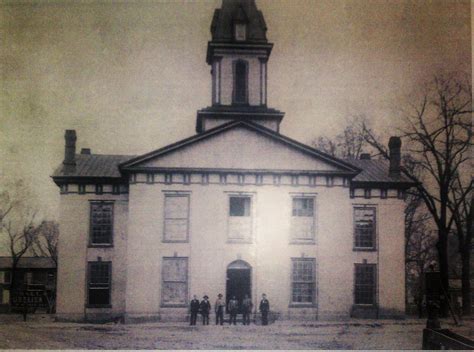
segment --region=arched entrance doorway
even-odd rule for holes
[[[226,304],[232,296],[235,296],[239,303],[239,313],[241,313],[241,304],[243,300],[245,295],[251,296],[251,266],[246,262],[242,260],[236,260],[229,264],[227,268],[226,296]]]

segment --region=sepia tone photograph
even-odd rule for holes
[[[0,0],[0,349],[123,350],[393,350],[474,349],[474,284],[472,120],[472,2],[468,0],[43,0]]]

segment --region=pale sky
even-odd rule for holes
[[[30,184],[47,216],[56,218],[59,191],[49,177],[64,157],[64,129],[77,129],[78,149],[89,146],[94,154],[138,154],[145,153],[194,134],[196,111],[211,104],[210,68],[205,61],[207,42],[210,38],[210,25],[214,9],[220,6],[221,0],[193,1],[160,1],[111,2],[35,1],[22,2],[4,1],[0,3],[0,182],[20,176]],[[269,61],[268,105],[286,112],[280,132],[305,143],[320,135],[335,135],[350,115],[364,114],[372,119],[379,132],[391,133],[398,123],[397,108],[423,81],[438,72],[462,71],[471,76],[471,10],[469,1],[429,1],[257,0],[257,5],[263,12],[268,27],[267,38],[275,45]]]

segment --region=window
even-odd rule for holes
[[[291,235],[291,239],[297,241],[314,241],[314,216],[315,212],[314,207],[314,197],[292,197]]]
[[[229,196],[229,213],[228,232],[228,236],[229,240],[246,241],[250,241],[252,234],[251,196]]]
[[[172,258],[163,258],[162,279],[162,306],[185,306],[187,303],[187,282],[188,260],[187,258],[174,257]]]
[[[235,61],[234,72],[234,90],[233,95],[234,99],[234,103],[241,104],[245,104],[248,102],[247,99],[248,94],[247,93],[247,62],[242,60]]]
[[[79,184],[78,187],[78,193],[81,194],[85,194],[86,192],[86,185],[82,184]]]
[[[189,195],[169,194],[165,194],[164,215],[164,231],[163,242],[186,242],[188,239],[189,207]]]
[[[113,237],[113,203],[107,202],[95,202],[91,204],[90,219],[90,245],[111,245]]]
[[[244,23],[235,23],[234,27],[235,33],[235,39],[238,41],[242,41],[246,40],[246,24]]]
[[[292,258],[292,275],[291,279],[292,283],[292,288],[291,303],[296,304],[311,304],[315,303],[315,258]]]
[[[5,284],[10,284],[11,282],[11,272],[9,271],[0,271],[0,283]]]
[[[354,303],[357,305],[375,305],[376,301],[376,264],[355,264],[355,276],[354,299]]]
[[[111,262],[88,262],[88,305],[97,307],[106,306],[110,306],[111,301],[110,297],[111,289]]]
[[[356,207],[354,210],[354,249],[375,249],[375,241],[376,225],[375,227],[376,212],[375,208],[369,207]]]

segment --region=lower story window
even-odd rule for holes
[[[102,306],[109,306],[111,302],[111,262],[88,262],[88,305],[91,306],[101,307]]]
[[[292,288],[291,303],[296,304],[311,304],[315,303],[315,258],[292,258]]]
[[[162,306],[184,306],[187,304],[188,268],[188,258],[182,257],[167,257],[163,258],[162,279]]]
[[[375,305],[376,301],[376,264],[355,264],[355,276],[354,299],[354,303],[357,305]]]

